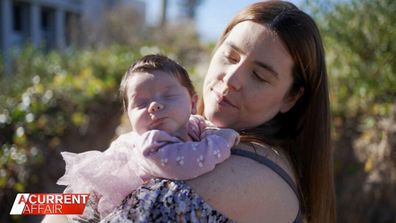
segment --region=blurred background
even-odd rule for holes
[[[249,0],[37,0],[0,0],[0,7],[0,178],[0,222],[39,222],[43,216],[9,216],[10,210],[17,192],[41,193],[60,192],[64,189],[54,183],[64,172],[64,163],[60,156],[61,151],[81,152],[94,149],[103,151],[116,136],[128,130],[118,92],[120,78],[137,57],[150,53],[163,53],[178,61],[188,69],[199,93],[215,42],[234,13],[255,1]],[[338,215],[338,222],[396,223],[396,22],[396,0],[297,0],[291,1],[314,18],[321,31],[325,46],[330,83],[333,123],[332,127]]]

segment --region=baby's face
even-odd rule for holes
[[[191,97],[187,89],[174,77],[161,71],[155,71],[151,73],[143,72],[133,74],[128,81],[127,92],[127,96],[129,100],[129,104],[127,106],[127,114],[134,132],[136,132],[140,135],[146,131],[154,129],[163,130],[175,136],[184,138],[187,133],[188,121],[195,104],[194,98]]]

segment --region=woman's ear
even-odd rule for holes
[[[191,97],[191,104],[192,108],[191,109],[191,114],[195,115],[196,113],[197,115],[197,110],[198,96],[199,95],[195,94]]]
[[[304,89],[305,88],[301,87],[296,94],[287,96],[284,100],[284,103],[280,109],[281,114],[282,113],[285,113],[289,111],[295,104],[298,100],[304,93]]]

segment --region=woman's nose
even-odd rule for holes
[[[148,109],[149,113],[151,113],[159,111],[163,109],[164,107],[164,105],[158,102],[154,101],[155,102],[151,102],[149,107]]]
[[[223,81],[230,89],[235,90],[237,91],[241,89],[242,85],[242,81],[243,77],[242,78],[243,70],[242,66],[235,65],[227,71],[223,78]]]

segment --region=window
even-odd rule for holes
[[[23,6],[22,4],[14,3],[12,7],[13,15],[13,30],[18,32],[22,32],[23,30],[23,23],[22,25],[23,20],[22,15],[23,17]]]

